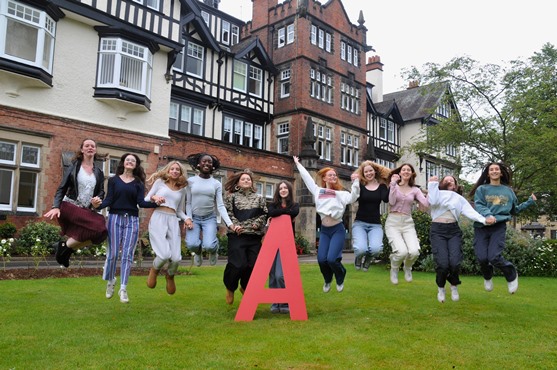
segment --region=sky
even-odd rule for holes
[[[443,64],[456,57],[466,56],[484,63],[503,65],[512,60],[519,59],[526,59],[541,50],[542,46],[548,42],[557,47],[557,30],[554,25],[555,14],[549,0],[532,0],[528,1],[506,0],[449,0],[342,0],[343,5],[352,24],[358,24],[360,10],[362,10],[367,30],[367,42],[375,51],[367,52],[366,57],[379,55],[383,64],[383,92],[388,93],[405,89],[409,83],[400,77],[401,71],[415,66],[419,68],[429,62]],[[252,0],[220,0],[219,9],[244,21],[250,20],[252,15]],[[328,0],[322,0],[320,4],[326,4]]]

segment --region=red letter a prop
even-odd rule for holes
[[[307,311],[302,286],[290,215],[284,215],[272,219],[254,268],[234,321],[252,321],[259,303],[288,303],[290,311],[291,320],[307,320]],[[280,251],[283,272],[286,289],[272,289],[266,288],[266,282],[277,252]]]

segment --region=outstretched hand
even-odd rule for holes
[[[55,218],[59,218],[60,214],[60,209],[58,208],[52,208],[51,210],[44,214],[44,217],[48,218],[51,220]]]
[[[297,164],[299,163],[299,157],[295,156],[293,156],[294,163]]]

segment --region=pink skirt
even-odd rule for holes
[[[60,217],[58,218],[58,222],[61,228],[61,234],[72,238],[80,242],[91,240],[95,244],[101,244],[107,237],[107,231],[105,218],[101,214],[89,209],[79,207],[71,203],[63,201],[60,206]]]

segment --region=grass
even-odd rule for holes
[[[305,321],[291,321],[288,315],[270,313],[268,304],[260,305],[253,322],[234,322],[240,298],[238,291],[233,307],[224,304],[223,266],[194,268],[193,275],[177,276],[177,294],[169,297],[164,290],[164,279],[159,276],[159,284],[155,290],[146,289],[144,277],[131,277],[128,287],[130,304],[121,304],[116,295],[110,301],[104,297],[105,283],[99,278],[79,278],[9,281],[0,281],[0,369],[188,369],[192,368],[233,369],[355,369],[367,368],[402,369],[548,369],[557,367],[557,280],[549,278],[520,278],[520,290],[514,295],[508,294],[503,277],[494,278],[495,288],[491,293],[483,291],[483,280],[476,276],[463,276],[459,302],[437,303],[434,274],[415,272],[412,284],[402,281],[397,287],[390,284],[387,269],[374,265],[367,274],[349,267],[344,292],[338,293],[334,287],[328,295],[322,292],[322,277],[316,264],[301,264],[301,270],[309,319]]]

